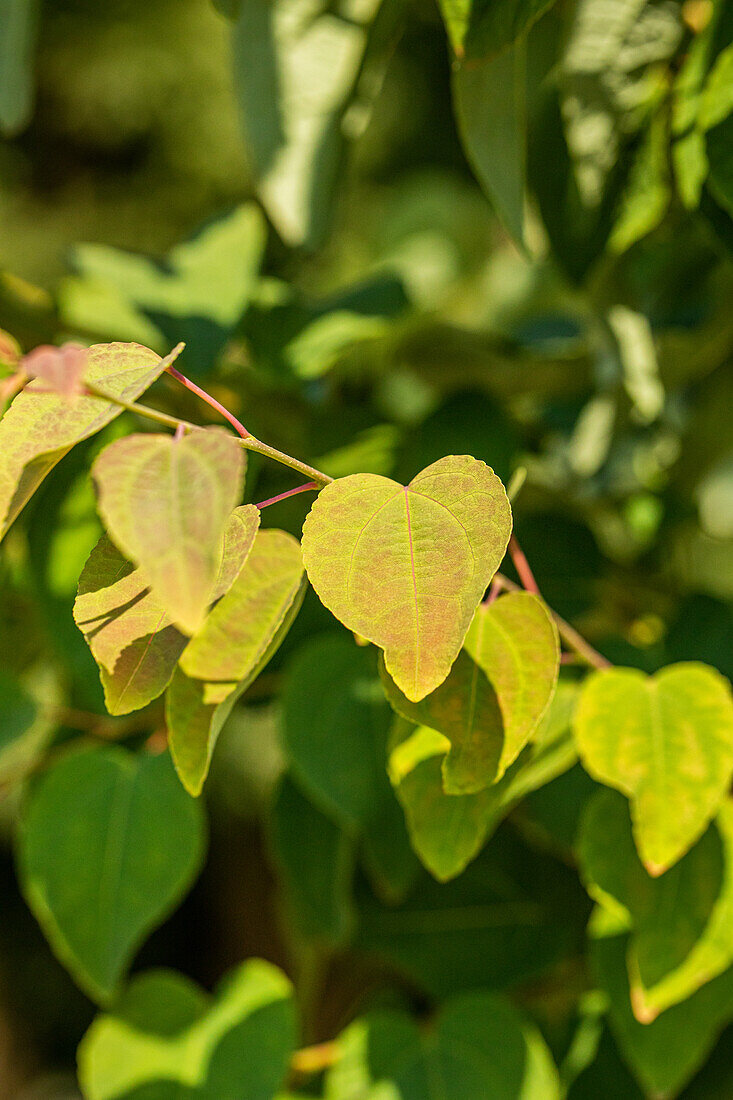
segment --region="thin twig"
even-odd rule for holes
[[[223,405],[216,399],[179,371],[174,366],[169,366],[166,371],[189,390],[206,402],[229,422],[241,438],[247,438],[251,434],[237,418]]]
[[[508,549],[514,565],[523,587],[527,591],[539,596],[540,591],[528,561],[518,542],[515,535],[512,534],[509,541]]]
[[[261,510],[271,505],[303,492],[308,491],[318,490],[319,487],[316,481],[311,481],[281,493],[264,501],[257,503],[256,507]]]

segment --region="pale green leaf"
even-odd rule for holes
[[[98,397],[83,396],[70,400],[46,391],[42,381],[33,381],[18,395],[0,421],[0,453],[3,457],[0,473],[0,538],[4,534],[46,476],[57,463],[74,445],[99,431],[121,412],[121,408]],[[179,354],[179,347],[163,360],[155,352],[136,344],[98,344],[89,349],[84,381],[126,402],[133,402],[160,376]]]
[[[610,1000],[610,1022],[621,1053],[649,1097],[675,1097],[706,1060],[719,1034],[733,1014],[733,968],[700,989],[687,1000],[670,1008],[649,1024],[641,1024],[632,1014],[626,962],[626,938],[621,936],[594,941],[591,952],[592,968],[600,987]]]
[[[666,112],[659,112],[652,120],[642,140],[621,199],[618,216],[610,235],[608,244],[611,252],[622,253],[658,226],[666,212],[671,198],[671,186],[668,163],[669,151],[669,139]]]
[[[355,94],[366,53],[369,29],[381,0],[342,0],[327,8],[318,0],[248,0],[242,6],[234,30],[234,71],[249,164],[258,193],[279,234],[290,245],[313,244],[323,233],[330,217],[330,201],[334,193],[344,137],[344,115]]]
[[[200,369],[214,360],[246,310],[256,287],[266,239],[266,228],[262,213],[255,203],[247,203],[210,223],[189,239],[175,246],[162,263],[143,255],[98,244],[78,244],[72,253],[72,262],[79,276],[63,281],[60,293],[60,308],[66,324],[84,331],[104,332],[121,338],[131,332],[157,347],[182,338],[187,346],[187,357]]]
[[[475,64],[464,64],[453,74],[453,98],[459,133],[466,156],[478,180],[493,206],[498,217],[516,242],[522,247],[525,242],[526,138],[526,48],[524,43],[519,43],[490,60]]]
[[[702,834],[725,797],[733,770],[733,701],[728,683],[718,672],[704,665],[691,662],[669,666],[651,678],[632,668],[597,671],[585,683],[575,715],[575,736],[581,759],[590,776],[630,797],[635,842],[645,868],[656,877],[673,865]]]
[[[18,865],[21,888],[56,953],[85,991],[98,1000],[111,999],[130,960],[147,934],[169,914],[197,875],[204,853],[204,823],[200,808],[180,788],[168,755],[133,754],[115,746],[66,756],[43,773],[31,792],[22,814],[18,838]]]
[[[111,1012],[97,1016],[82,1040],[78,1052],[79,1078],[86,1100],[129,1100],[144,1095],[157,1100],[227,1100],[246,1096],[248,1100],[270,1100],[285,1079],[296,1039],[296,1021],[291,985],[282,972],[268,962],[256,959],[247,961],[225,976],[212,997],[180,973],[163,970],[148,971],[134,978]]]
[[[83,634],[99,667],[107,708],[112,715],[125,714],[140,708],[159,696],[169,683],[179,658],[189,640],[174,627],[170,618],[152,594],[143,574],[124,558],[107,537],[102,536],[83,569],[74,608],[74,619]],[[252,546],[259,523],[259,512],[252,504],[235,509],[226,528],[220,568],[212,599],[217,599],[228,590],[241,569]]]
[[[330,948],[341,945],[347,941],[354,924],[355,916],[351,895],[354,870],[354,841],[336,824],[309,801],[287,774],[279,785],[271,812],[270,840],[288,918],[288,927],[295,927],[301,936]]]
[[[98,489],[98,510],[113,541],[128,559],[141,568],[150,586],[152,596],[184,633],[191,634],[200,628],[213,595],[221,565],[224,530],[241,494],[245,463],[244,454],[232,436],[219,428],[194,431],[180,439],[162,435],[131,435],[109,445],[95,461],[92,473]]]
[[[671,1006],[687,999],[698,989],[727,969],[733,961],[733,804],[728,800],[721,808],[717,820],[683,858],[658,879],[650,877],[639,860],[632,838],[627,802],[612,791],[602,791],[591,801],[584,816],[579,841],[579,855],[584,879],[591,895],[603,906],[626,911],[631,929],[627,958],[633,1011],[640,1023],[649,1023]]]
[[[228,592],[211,612],[202,628],[189,643],[181,658],[181,668],[186,675],[196,679],[212,682],[239,682],[249,676],[258,665],[281,626],[301,587],[303,568],[300,544],[290,535],[275,528],[257,532],[254,544],[244,565]]]
[[[0,131],[9,136],[19,133],[30,121],[33,106],[35,77],[35,53],[39,12],[39,0],[0,0]]]
[[[333,482],[320,492],[303,527],[303,556],[310,581],[325,606],[351,630],[384,649],[387,670],[408,699],[418,702],[443,682],[458,654],[478,603],[504,555],[511,530],[511,512],[503,485],[488,466],[468,456],[449,456],[427,467],[405,487],[379,475],[357,474]]]
[[[412,846],[422,862],[438,881],[447,881],[457,876],[478,853],[501,821],[522,798],[568,770],[578,758],[568,729],[576,695],[575,686],[560,685],[548,715],[535,735],[533,742],[508,769],[502,779],[490,787],[472,794],[449,794],[444,790],[443,770],[450,743],[443,735],[427,727],[412,728],[401,720],[395,725],[389,760],[390,777],[404,811]]]
[[[453,998],[444,1004],[425,1035],[407,1015],[394,1011],[375,1012],[352,1023],[338,1039],[337,1059],[326,1079],[326,1100],[384,1100],[393,1097],[406,1100],[559,1100],[561,1092],[557,1070],[542,1036],[512,1006],[492,994],[477,991]]]

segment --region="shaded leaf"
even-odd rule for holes
[[[424,1035],[409,1016],[395,1011],[376,1012],[352,1023],[338,1039],[337,1060],[326,1080],[326,1100],[376,1100],[391,1094],[403,1100],[511,1100],[556,1100],[561,1094],[558,1072],[542,1037],[513,1007],[491,994],[478,992],[456,997],[444,1004],[428,1033]]]
[[[553,4],[555,0],[438,0],[453,48],[458,56],[473,59],[490,57],[512,44]]]
[[[533,745],[525,749],[497,783],[474,794],[449,794],[444,790],[443,773],[449,743],[443,735],[426,727],[413,728],[400,721],[395,727],[389,761],[390,776],[405,813],[412,845],[422,862],[436,879],[446,881],[460,874],[481,849],[500,822],[520,800],[569,769],[577,757],[569,731],[570,716],[577,692],[572,685],[563,685],[553,701],[552,710],[535,736]]]
[[[624,191],[621,198],[619,212],[608,242],[610,249],[617,253],[623,252],[658,226],[667,211],[671,197],[671,185],[668,166],[669,146],[666,112],[659,112],[651,121],[638,150]]]
[[[289,918],[288,926],[294,926],[302,937],[332,947],[346,943],[352,930],[355,918],[351,896],[354,867],[353,842],[344,831],[305,797],[287,774],[279,785],[271,812],[270,829],[271,844]]]
[[[660,875],[677,861],[701,835],[723,801],[733,769],[733,701],[728,683],[714,669],[691,661],[667,667],[651,678],[633,669],[612,669],[593,673],[584,685],[575,715],[575,737],[582,763],[593,778],[617,789],[630,798],[635,843],[644,865],[651,875]]]
[[[33,106],[35,78],[35,53],[39,12],[39,0],[0,0],[0,26],[2,30],[0,37],[0,130],[6,135],[11,136],[23,130],[30,120]]]
[[[43,705],[44,700],[37,698],[35,693],[8,673],[0,670],[0,782],[6,783],[17,777],[21,777],[37,760],[51,739],[53,732],[54,723]]]
[[[86,1100],[131,1100],[144,1095],[157,1100],[222,1100],[245,1096],[250,1100],[270,1100],[285,1078],[296,1038],[295,1009],[289,980],[267,961],[249,960],[227,974],[212,997],[185,976],[173,971],[153,970],[135,977],[110,1012],[97,1017],[83,1038],[78,1051],[79,1078]]]
[[[408,699],[418,702],[443,682],[459,652],[476,607],[505,552],[511,528],[511,512],[502,484],[488,466],[467,456],[449,456],[429,466],[405,487],[379,475],[357,474],[333,482],[320,492],[303,527],[303,556],[310,581],[325,606],[351,630],[384,649],[387,670]]]
[[[672,1005],[683,1001],[733,963],[733,807],[729,801],[723,805],[716,821],[682,859],[659,878],[650,877],[639,860],[632,838],[627,802],[612,791],[599,792],[586,809],[579,841],[579,855],[589,892],[602,905],[620,906],[628,912],[632,930],[627,956],[633,1012],[641,1023],[649,1023]]]
[[[625,961],[626,947],[625,936],[598,939],[592,945],[591,962],[599,984],[610,1000],[610,1023],[622,1055],[648,1094],[663,1097],[677,1095],[703,1063],[711,1050],[721,1029],[733,1014],[733,968],[709,983],[684,1002],[671,1007],[651,1023],[641,1024],[633,1016]]]
[[[114,715],[128,713],[142,707],[159,696],[169,683],[179,658],[189,640],[175,628],[152,593],[142,573],[124,558],[107,537],[103,536],[92,552],[81,575],[74,610],[74,617],[86,640],[99,667],[107,709]],[[259,522],[259,511],[251,504],[235,509],[226,528],[219,575],[212,597],[216,600],[229,589],[252,547]]]
[[[244,453],[231,435],[219,428],[194,431],[180,439],[164,435],[140,434],[128,436],[109,445],[95,461],[92,472],[98,489],[98,509],[110,536],[126,557],[140,567],[149,583],[152,595],[183,633],[193,634],[202,624],[213,594],[221,564],[223,535],[230,516],[241,494],[245,462]]]
[[[93,435],[120,414],[121,408],[98,397],[83,396],[71,403],[57,394],[47,392],[42,381],[33,381],[19,394],[0,421],[0,452],[3,456],[3,464],[0,468],[0,538],[4,534],[49,472],[75,444]],[[178,357],[179,347],[164,359],[140,344],[113,344],[93,345],[88,351],[85,381],[119,399],[129,402],[136,400],[166,369]]]
[[[35,784],[22,815],[18,839],[18,866],[21,885],[28,902],[56,953],[83,989],[102,1002],[112,997],[128,964],[144,938],[171,911],[194,880],[204,855],[204,822],[200,809],[179,787],[168,754],[155,756],[145,753],[134,755],[116,746],[69,755],[50,767]]]
[[[473,65],[463,65],[453,74],[453,99],[459,133],[466,156],[478,180],[493,206],[498,217],[520,247],[525,241],[526,138],[526,49],[522,42],[490,60]]]

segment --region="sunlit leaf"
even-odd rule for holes
[[[593,798],[584,816],[579,843],[581,866],[589,891],[601,905],[621,906],[628,913],[632,931],[627,957],[633,1012],[640,1022],[649,1023],[672,1005],[683,1001],[730,966],[733,961],[733,803],[724,803],[716,820],[696,844],[678,863],[658,878],[650,877],[640,862],[632,838],[627,804],[621,796],[606,790]]]
[[[523,246],[525,239],[526,133],[526,51],[523,43],[519,43],[487,61],[463,65],[453,74],[453,98],[459,132],[466,156],[497,215],[516,242]]]
[[[630,797],[634,839],[642,861],[650,875],[658,876],[672,866],[702,834],[725,797],[733,770],[733,701],[728,683],[716,671],[704,665],[691,662],[669,666],[651,678],[636,670],[620,668],[595,672],[585,683],[575,715],[575,735],[581,759],[591,776]]]
[[[228,520],[241,494],[245,463],[243,451],[228,432],[215,428],[192,432],[179,440],[167,435],[130,435],[109,445],[94,462],[93,474],[98,490],[100,515],[111,537],[125,556],[142,569],[155,600],[164,608],[173,623],[185,633],[194,633],[202,624],[213,595],[222,558],[222,541]]]
[[[438,461],[416,476],[406,488],[379,475],[357,474],[333,482],[320,492],[303,527],[303,556],[310,581],[326,607],[351,630],[384,649],[387,670],[407,698],[418,702],[443,682],[459,652],[476,607],[504,555],[511,529],[511,511],[502,484],[487,465],[467,456],[451,456]]]
[[[39,12],[39,0],[0,0],[0,26],[2,30],[0,37],[0,131],[6,135],[13,135],[21,131],[30,121],[33,106],[35,77],[35,53]]]
[[[303,567],[300,545],[292,536],[283,531],[268,529],[257,533],[253,546],[243,567],[228,592],[211,612],[201,630],[189,643],[181,658],[181,668],[189,677],[212,682],[241,682],[257,667],[280,628],[301,587]]]
[[[296,1038],[295,1011],[290,983],[278,968],[258,959],[248,961],[227,974],[212,996],[177,971],[155,970],[136,976],[110,1012],[97,1017],[83,1038],[78,1051],[79,1078],[86,1100],[129,1100],[144,1095],[165,1100],[188,1097],[209,1100],[246,1096],[251,1100],[270,1100],[285,1078]]]
[[[313,243],[321,236],[330,218],[330,208],[344,137],[343,116],[355,93],[366,52],[369,29],[381,0],[366,0],[354,5],[342,1],[326,9],[318,0],[248,0],[242,5],[234,30],[235,78],[248,157],[259,196],[283,239],[290,245]]]
[[[443,735],[427,727],[412,728],[399,720],[394,729],[389,760],[390,777],[404,811],[412,845],[420,859],[437,880],[446,881],[460,874],[481,849],[500,822],[520,799],[568,770],[578,758],[568,729],[576,695],[573,685],[562,685],[545,720],[535,735],[532,745],[526,748],[498,782],[473,794],[449,794],[444,790],[443,773],[450,743]]]
[[[476,992],[457,997],[444,1004],[426,1036],[411,1018],[396,1011],[379,1011],[353,1022],[338,1039],[337,1059],[326,1080],[326,1100],[372,1100],[393,1095],[401,1100],[511,1100],[557,1100],[561,1094],[558,1072],[542,1036],[513,1007],[492,994]]]
[[[170,912],[195,878],[204,854],[204,824],[200,808],[180,789],[168,754],[156,756],[145,753],[134,755],[116,746],[68,755],[45,771],[33,788],[22,815],[18,840],[18,864],[21,885],[29,904],[59,958],[68,967],[79,984],[96,1000],[111,998],[131,958],[147,934]]]
[[[99,667],[107,708],[111,714],[123,714],[141,708],[161,694],[171,679],[177,662],[189,639],[178,631],[151,592],[142,573],[123,557],[107,537],[103,536],[88,559],[79,581],[79,588],[74,607],[74,617],[86,640]],[[226,528],[219,576],[211,598],[217,599],[229,589],[252,547],[259,522],[259,512],[252,504],[235,509]]]
[[[71,402],[56,394],[50,393],[41,381],[33,381],[19,394],[0,421],[0,453],[4,457],[0,472],[0,538],[4,534],[46,476],[62,457],[77,443],[96,433],[121,413],[120,407],[97,397],[83,396]],[[179,353],[179,347],[163,360],[155,352],[136,344],[100,344],[89,348],[85,381],[126,402],[134,401],[162,374]]]

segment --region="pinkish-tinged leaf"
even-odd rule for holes
[[[90,555],[80,579],[78,593],[74,607],[74,617],[99,667],[107,708],[112,715],[124,714],[142,708],[162,693],[170,681],[177,662],[188,641],[173,625],[169,617],[152,595],[143,574],[124,558],[108,538],[103,536]],[[259,525],[259,512],[252,504],[233,511],[226,529],[220,575],[212,598],[217,599],[226,592],[244,564]]]
[[[74,445],[99,431],[122,412],[120,407],[95,396],[81,396],[72,402],[49,390],[43,380],[33,380],[14,400],[0,422],[0,537],[1,539],[48,473]],[[134,401],[160,376],[181,351],[180,346],[163,360],[154,352],[138,344],[113,343],[92,346],[88,351],[85,381],[126,402]]]
[[[469,456],[450,456],[437,461],[415,477],[407,487],[375,474],[356,474],[334,481],[319,493],[303,528],[303,555],[309,578],[324,605],[349,629],[384,649],[387,670],[408,700],[420,701],[444,681],[460,650],[479,601],[504,556],[511,531],[511,511],[503,485],[487,465]]]
[[[88,353],[87,349],[80,345],[69,343],[59,347],[48,345],[39,346],[22,358],[22,368],[29,377],[38,379],[45,383],[44,389],[67,398],[78,396],[84,391],[83,380],[87,365]]]
[[[213,596],[221,565],[224,533],[229,517],[241,494],[246,456],[231,434],[217,428],[195,431],[179,439],[164,435],[132,435],[114,442],[101,453],[92,468],[99,495],[99,512],[112,539],[128,559],[141,568],[153,596],[178,628],[191,635],[202,625]]]

